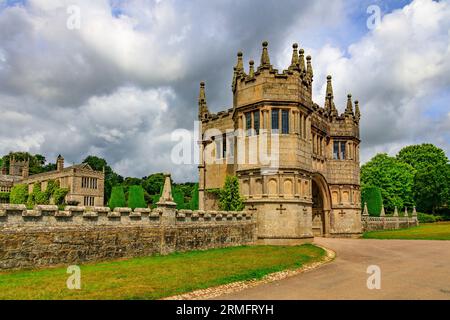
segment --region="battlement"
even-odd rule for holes
[[[112,225],[110,226],[133,224],[151,224],[158,225],[164,223],[163,215],[173,215],[175,218],[175,223],[206,223],[210,224],[219,223],[239,222],[252,221],[253,214],[249,212],[238,212],[186,210],[179,210],[173,209],[168,212],[163,208],[157,208],[153,209],[145,208],[137,208],[133,210],[130,208],[116,208],[113,210],[107,207],[98,207],[66,206],[63,210],[59,210],[57,206],[51,205],[37,205],[33,210],[28,210],[25,205],[0,204],[0,227],[17,226],[55,226],[96,225]]]

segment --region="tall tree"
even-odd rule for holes
[[[450,204],[450,164],[442,164],[438,165],[431,165],[421,169],[416,173],[414,181],[414,197],[419,210],[423,212],[429,212],[436,213],[436,210],[447,204]]]
[[[226,176],[225,183],[219,194],[219,205],[221,210],[228,211],[242,211],[244,208],[244,200],[240,193],[239,188],[239,182],[237,176]]]
[[[432,144],[422,144],[420,145],[414,145],[408,146],[404,148],[397,154],[396,158],[401,161],[410,165],[418,171],[430,166],[434,166],[438,165],[447,164],[449,160],[443,150],[437,147]]]
[[[391,211],[393,211],[395,207],[401,208],[405,206],[410,206],[414,205],[413,196],[413,191],[414,175],[415,171],[413,167],[406,163],[400,161],[393,157],[390,157],[386,154],[378,154],[367,163],[361,167],[361,181],[363,186],[375,186],[380,188],[385,208]]]

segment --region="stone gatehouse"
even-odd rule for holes
[[[331,75],[327,77],[326,97],[322,107],[312,100],[313,71],[312,58],[294,43],[291,65],[281,73],[271,65],[268,49],[268,43],[264,42],[259,66],[255,69],[255,62],[250,60],[248,71],[244,69],[243,54],[239,51],[232,81],[233,107],[213,115],[209,110],[206,98],[205,82],[200,84],[199,107],[199,119],[201,126],[199,180],[200,210],[217,209],[217,199],[212,190],[222,187],[227,174],[239,177],[241,192],[245,199],[246,209],[255,212],[257,219],[257,236],[261,243],[296,242],[318,236],[342,237],[357,236],[361,233],[360,169],[359,158],[360,138],[359,133],[360,111],[358,101],[353,102],[350,93],[345,111],[340,114],[335,106]],[[278,149],[269,153],[277,156],[277,168],[267,168],[258,155],[256,161],[248,161],[262,144],[258,143],[252,145],[252,140],[268,140],[269,150],[277,138]]]

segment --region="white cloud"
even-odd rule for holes
[[[346,94],[350,92],[361,101],[362,113],[363,159],[379,151],[395,152],[405,144],[427,139],[449,149],[448,118],[429,119],[424,114],[432,98],[449,91],[450,14],[449,1],[416,0],[409,6],[385,16],[380,27],[346,48],[333,38],[335,31],[353,28],[349,10],[352,6],[342,0],[310,1],[286,0],[281,7],[278,1],[235,1],[231,7],[229,2],[192,0],[188,2],[176,0],[157,1],[146,0],[114,1],[112,9],[108,0],[29,0],[25,6],[7,7],[0,1],[0,155],[18,149],[45,154],[50,160],[61,152],[69,162],[77,162],[90,153],[104,156],[122,175],[141,176],[160,171],[171,171],[177,180],[193,180],[197,178],[195,166],[173,166],[170,160],[170,151],[174,143],[170,138],[171,131],[179,127],[192,130],[197,111],[198,81],[206,80],[209,108],[214,111],[230,106],[232,98],[230,86],[236,51],[244,50],[245,58],[258,60],[262,40],[269,40],[272,61],[285,67],[289,65],[292,39],[304,46],[313,57],[316,102],[323,103],[326,74],[333,73],[335,94],[339,106],[345,107]],[[81,30],[69,30],[66,26],[68,5],[79,5],[81,12]]]

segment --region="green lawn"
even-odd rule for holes
[[[368,232],[364,233],[363,238],[370,239],[400,239],[423,240],[450,240],[450,222],[443,222],[437,223],[424,224],[408,229],[393,230],[379,231]]]
[[[259,279],[268,274],[286,269],[296,269],[307,263],[311,263],[324,259],[325,255],[325,250],[307,243],[306,245],[285,247],[279,246],[247,246],[172,254],[167,256],[155,256],[92,264],[81,265],[81,290],[69,290],[66,286],[66,281],[70,275],[66,273],[66,268],[58,268],[0,273],[0,299],[156,299],[237,281],[253,279]]]

